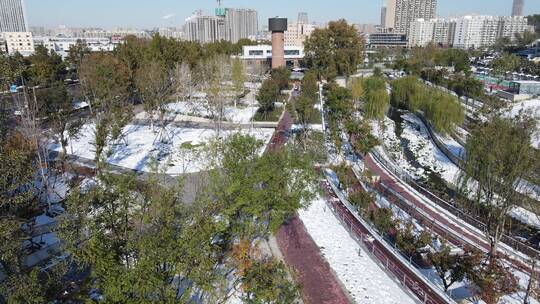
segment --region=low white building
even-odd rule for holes
[[[272,56],[272,45],[254,45],[252,46],[243,46],[242,54],[239,58],[245,62],[247,66],[253,65],[268,64],[271,62]],[[304,58],[304,46],[285,46],[284,49],[285,55],[285,59],[286,63],[290,66],[299,67],[301,62]]]
[[[33,37],[31,32],[4,32],[0,34],[5,42],[6,49],[8,54],[12,54],[19,53],[24,56],[30,56],[34,51],[34,42]]]
[[[268,60],[272,58],[272,45],[254,45],[252,46],[243,46],[243,49],[241,59],[246,60]],[[304,46],[285,46],[285,60],[300,60],[304,58]]]
[[[65,59],[69,54],[69,50],[72,46],[76,45],[78,41],[84,41],[91,52],[107,51],[109,52],[114,50],[117,44],[112,42],[110,38],[78,38],[56,37],[38,37],[34,40],[36,45],[42,45],[50,51],[54,51]]]

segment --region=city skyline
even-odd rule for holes
[[[201,9],[208,14],[213,14],[217,4],[214,0],[193,1],[189,0],[182,3],[172,0],[157,0],[150,2],[137,3],[134,7],[132,1],[120,0],[106,2],[102,0],[84,1],[60,0],[25,0],[29,26],[42,26],[53,27],[59,25],[64,25],[72,27],[101,27],[105,28],[124,27],[144,28],[163,27],[181,27],[186,19],[196,10]],[[338,0],[329,5],[304,0],[294,1],[276,0],[271,3],[234,0],[223,1],[222,7],[249,8],[259,11],[259,25],[264,25],[264,19],[275,16],[283,16],[295,21],[299,12],[308,12],[310,21],[323,22],[344,18],[353,23],[369,23],[378,24],[381,17],[381,9],[383,1],[363,0]],[[512,14],[512,0],[439,0],[437,16],[444,17],[472,14],[499,15],[503,16]],[[540,12],[540,1],[525,1],[524,16]],[[129,7],[129,13],[125,12]]]

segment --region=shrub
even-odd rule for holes
[[[372,195],[367,192],[363,190],[359,190],[355,191],[349,195],[349,200],[354,206],[358,208],[360,214],[362,215],[366,214],[368,210],[370,205],[373,201],[374,199]]]

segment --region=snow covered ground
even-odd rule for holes
[[[526,114],[530,115],[536,119],[538,124],[536,130],[533,135],[532,141],[531,143],[535,148],[540,149],[540,99],[532,99],[534,100],[529,100],[513,104],[509,108],[505,109],[503,114],[507,117],[515,117],[521,114]]]
[[[177,102],[166,105],[168,110],[175,114],[185,115],[208,118],[212,117],[212,114],[208,107],[198,102]],[[240,123],[244,124],[250,122],[256,113],[259,108],[254,106],[244,107],[239,106],[237,107],[224,107],[224,116],[225,120],[235,123]]]
[[[438,134],[436,134],[438,140],[444,144],[448,149],[451,153],[457,157],[464,158],[465,154],[465,148],[458,142],[453,138],[450,136],[445,136]]]
[[[416,168],[409,163],[406,158],[400,140],[397,136],[395,130],[395,122],[389,118],[385,116],[384,121],[380,123],[376,121],[370,121],[370,125],[374,133],[380,140],[384,147],[383,153],[378,153],[385,157],[387,154],[391,159],[391,161],[397,164],[402,169],[406,171],[409,175],[415,179],[427,178],[424,168]]]
[[[422,165],[428,167],[441,176],[444,180],[452,185],[456,185],[460,173],[460,169],[447,158],[442,151],[440,151],[430,138],[429,134],[425,126],[418,117],[412,114],[406,114],[401,117],[405,120],[403,124],[404,130],[402,136],[410,141],[410,147],[417,161]],[[535,214],[521,207],[515,207],[510,211],[509,215],[522,222],[540,229],[540,218]],[[452,143],[456,152],[463,148],[455,140],[447,138],[448,143]],[[527,193],[527,195],[532,195],[532,193]]]
[[[314,131],[323,132],[323,125],[321,124],[308,124],[307,127],[310,130]],[[299,124],[293,124],[291,127],[292,131],[299,131],[303,129],[304,127],[303,125]]]
[[[514,207],[509,213],[513,218],[517,220],[530,226],[535,227],[540,230],[540,215],[538,215],[521,207]]]
[[[309,233],[320,248],[323,255],[342,283],[357,303],[415,303],[412,297],[402,289],[401,285],[392,280],[364,250],[348,233],[322,199],[315,199],[307,210],[299,211],[300,217]]]
[[[403,115],[403,130],[402,137],[409,141],[409,146],[417,161],[423,166],[428,168],[442,177],[447,182],[453,185],[457,185],[457,179],[459,176],[459,168],[439,150],[435,144],[431,139],[428,131],[426,127],[418,117],[413,114],[408,113]]]
[[[199,172],[205,170],[209,164],[201,148],[211,140],[216,138],[216,132],[211,129],[202,129],[167,127],[167,136],[169,143],[165,144],[156,139],[157,135],[150,126],[128,125],[122,130],[126,140],[121,140],[107,148],[107,163],[139,171],[151,172],[154,158],[166,173],[174,175]],[[77,137],[69,140],[68,153],[83,158],[94,159],[95,155],[94,139],[95,128],[93,124],[87,124],[82,128]],[[271,139],[274,129],[252,129],[237,131],[222,131],[219,137],[224,138],[239,132],[253,136],[267,144]],[[51,144],[51,150],[61,151],[60,144]]]

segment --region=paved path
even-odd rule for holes
[[[296,216],[281,227],[276,236],[277,243],[286,263],[295,270],[297,282],[301,285],[301,292],[305,303],[312,304],[345,304],[350,302],[343,288],[330,267],[322,257],[320,253],[319,249],[306,230],[303,224],[299,218]],[[289,113],[285,111],[281,118],[277,128],[265,152],[270,153],[277,150],[282,147],[287,143],[289,134],[293,121]]]
[[[287,264],[295,270],[297,275],[296,279],[302,285],[302,294],[305,302],[312,304],[345,304],[350,302],[338,280],[325,260],[321,257],[319,249],[306,230],[302,222],[298,217],[294,217],[280,228],[276,236],[278,244]]]

